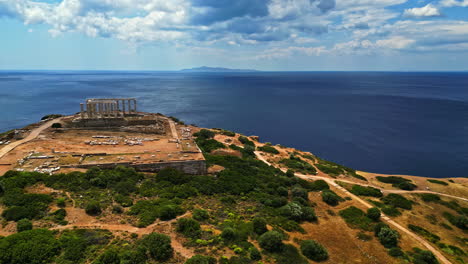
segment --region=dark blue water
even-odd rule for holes
[[[346,73],[340,72],[276,73],[236,73],[198,74],[194,73],[116,72],[0,72],[0,131],[20,127],[36,121],[45,114],[54,113],[70,114],[79,111],[79,103],[89,97],[137,97],[140,110],[176,116],[189,123],[205,127],[219,127],[247,134],[260,136],[262,140],[307,150],[322,157],[357,169],[375,172],[419,175],[435,177],[468,177],[468,73]]]

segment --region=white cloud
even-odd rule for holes
[[[272,59],[285,58],[293,56],[295,54],[305,55],[310,56],[317,56],[327,52],[327,51],[326,47],[322,46],[316,47],[306,47],[290,46],[292,47],[278,48],[272,48],[264,51],[260,54],[254,56],[254,59],[259,60],[268,59]]]
[[[430,17],[441,16],[441,14],[438,8],[431,4],[427,4],[426,6],[418,8],[414,8],[406,9],[404,12],[404,16],[407,17],[413,17],[417,18],[422,17]]]
[[[442,0],[440,4],[445,7],[457,7],[455,6],[462,7],[468,7],[468,0]]]

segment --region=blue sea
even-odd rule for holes
[[[227,129],[250,135],[259,135],[262,142],[270,142],[309,151],[323,158],[360,170],[382,173],[405,174],[433,177],[468,177],[468,73],[407,73],[385,72],[273,72],[227,73],[139,72],[12,72],[1,71],[0,76],[0,131],[21,127],[38,120],[44,115],[54,113],[69,114],[79,112],[79,103],[91,97],[137,97],[140,111],[157,112],[177,117],[189,124],[195,124],[202,127],[214,127]]]

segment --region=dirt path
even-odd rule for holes
[[[461,200],[468,202],[468,198],[461,197],[443,193],[433,191],[419,190],[415,190],[411,191],[407,190],[402,190],[384,189],[378,186],[373,186],[375,185],[361,183],[343,179],[332,179],[328,177],[312,175],[308,175],[298,174],[296,172],[296,176],[301,175],[303,179],[304,176],[308,179],[320,180],[331,181],[336,182],[337,181],[364,186],[367,187],[372,187],[380,190],[384,193],[409,193],[407,194],[416,193],[427,193],[439,195],[448,197]],[[258,159],[271,166],[274,166],[266,160],[259,152],[255,151],[255,153]],[[282,169],[283,172],[287,171],[284,169]]]
[[[49,121],[43,124],[37,128],[31,131],[31,133],[25,138],[21,140],[17,141],[5,146],[1,149],[0,150],[0,159],[13,149],[20,145],[30,141],[38,137],[41,132],[48,128],[54,123],[58,122],[63,118],[58,118]]]
[[[148,226],[143,228],[139,228],[128,224],[107,224],[95,222],[87,220],[83,220],[75,223],[62,226],[57,226],[49,229],[54,230],[63,230],[76,228],[85,229],[103,229],[111,231],[117,231],[133,233],[137,234],[140,236],[149,234],[155,232],[162,233],[167,235],[171,237],[171,245],[177,253],[186,258],[190,258],[196,254],[190,249],[185,247],[177,240],[177,236],[172,230],[171,224],[177,220],[177,219],[185,217],[189,215],[188,211],[186,214],[181,215],[174,219],[168,221],[164,221],[156,222]],[[83,211],[81,214],[85,212],[81,209],[77,209]]]
[[[382,220],[392,225],[401,231],[405,233],[413,238],[419,242],[434,254],[438,258],[441,263],[446,264],[450,264],[452,263],[435,248],[425,240],[419,236],[399,224],[382,213]],[[365,206],[365,207],[369,208],[373,207],[373,206],[359,197],[351,193],[344,188],[338,185],[334,179],[318,176],[300,174],[296,173],[295,175],[300,178],[305,179],[321,179],[343,192],[348,196],[359,202]],[[267,160],[257,152],[255,152],[258,159],[262,161],[271,166],[273,166]],[[458,197],[456,198],[463,199],[465,198]],[[350,183],[356,184],[358,183],[351,182]],[[415,191],[407,191],[411,193]],[[425,191],[419,191],[422,192],[427,192]]]

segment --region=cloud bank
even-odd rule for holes
[[[78,32],[90,37],[113,38],[136,45],[168,43],[179,47],[223,49],[227,47],[239,46],[260,50],[253,58],[258,59],[275,59],[298,55],[315,56],[326,54],[362,54],[402,52],[457,51],[468,51],[468,21],[442,16],[442,8],[468,8],[468,0],[443,0],[420,6],[403,9],[398,6],[410,3],[405,0],[211,0],[64,0],[56,2],[50,2],[26,0],[0,0],[0,17],[20,20],[27,25],[38,24],[48,25],[51,36],[56,37],[68,32]]]

